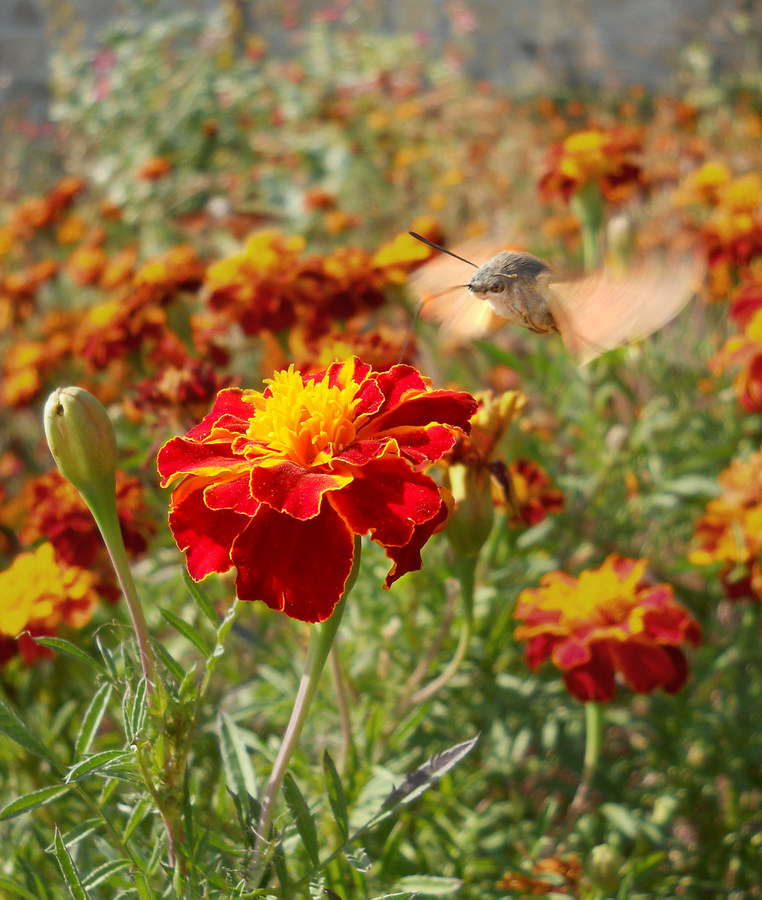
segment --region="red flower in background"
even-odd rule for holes
[[[237,568],[236,591],[242,600],[260,600],[296,619],[312,622],[328,619],[341,596],[353,564],[355,535],[367,535],[384,547],[393,565],[385,580],[387,588],[404,573],[421,567],[420,548],[447,520],[448,506],[439,487],[419,467],[439,458],[453,446],[458,432],[466,432],[477,402],[467,393],[431,389],[430,382],[409,366],[399,365],[380,373],[354,357],[344,363],[334,363],[322,374],[302,376],[291,368],[270,378],[265,391],[230,389],[221,391],[210,414],[183,438],[172,438],[160,451],[157,464],[165,486],[180,479],[172,494],[169,522],[176,541],[186,555],[189,573],[195,580]]]
[[[645,579],[646,561],[637,561],[612,555],[597,570],[583,571],[577,580],[559,571],[542,576],[540,588],[524,590],[519,597],[514,617],[524,622],[516,629],[515,638],[527,642],[526,661],[533,671],[548,658],[563,672],[566,689],[581,701],[610,701],[614,695],[616,674],[620,674],[631,689],[638,693],[648,693],[660,686],[670,693],[678,692],[687,678],[687,664],[682,646],[687,643],[696,646],[701,640],[700,627],[683,606],[674,600],[672,587],[667,584],[650,585]]]

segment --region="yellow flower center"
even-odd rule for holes
[[[539,606],[544,609],[561,611],[563,625],[572,630],[581,625],[593,625],[610,629],[628,622],[630,633],[637,633],[643,629],[642,618],[643,610],[638,606],[637,585],[644,575],[645,565],[640,562],[624,577],[606,564],[598,570],[582,572],[576,585],[555,582],[545,590]]]
[[[359,385],[348,378],[345,387],[339,384],[329,385],[327,381],[310,380],[304,383],[301,376],[291,365],[288,370],[279,372],[271,379],[267,379],[271,393],[269,397],[256,396],[257,413],[252,419],[246,436],[267,446],[266,454],[276,458],[285,458],[303,466],[318,466],[329,462],[335,454],[339,453],[355,439],[354,410],[358,401],[355,395]]]

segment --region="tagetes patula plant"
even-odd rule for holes
[[[709,361],[709,367],[713,374],[720,375],[729,367],[740,368],[733,381],[734,389],[739,402],[746,412],[755,413],[762,411],[762,308],[752,314],[742,333],[729,338],[723,346]]]
[[[540,588],[524,590],[519,597],[514,617],[523,623],[515,630],[515,639],[527,642],[526,661],[533,671],[548,659],[564,673],[564,682],[569,693],[581,701],[610,701],[616,692],[616,675],[621,675],[629,688],[638,693],[650,693],[659,686],[671,694],[677,692],[685,682],[688,672],[684,645],[696,646],[701,640],[700,626],[675,598],[670,584],[651,584],[646,577],[647,562],[610,555],[598,569],[583,571],[577,579],[559,571],[543,575]]]
[[[384,584],[387,588],[403,574],[421,567],[420,550],[432,533],[443,527],[450,510],[440,487],[420,469],[452,449],[458,434],[467,432],[477,402],[467,393],[432,389],[428,380],[410,366],[399,365],[379,374],[357,358],[335,363],[322,373],[303,376],[292,368],[275,374],[263,392],[231,388],[220,392],[209,415],[185,436],[171,439],[159,452],[158,465],[164,487],[177,482],[172,494],[169,523],[176,542],[186,555],[189,574],[196,580],[236,568],[236,593],[241,600],[257,600],[305,622],[326,621],[339,601],[353,566],[356,535],[368,535],[385,549],[393,564]]]

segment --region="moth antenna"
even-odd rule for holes
[[[435,249],[476,268],[478,268],[477,264],[474,263],[443,247],[429,240],[417,233],[409,231],[410,236]]]

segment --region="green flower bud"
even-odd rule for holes
[[[621,885],[623,858],[617,849],[608,844],[601,844],[593,848],[588,859],[587,874],[592,885],[607,895],[615,895]]]
[[[74,386],[55,390],[49,397],[44,410],[44,428],[49,448],[62,475],[87,499],[107,489],[114,493],[115,475],[117,460],[117,443],[112,425],[104,406],[94,396],[84,389]]]
[[[492,498],[490,477],[487,468],[479,468],[460,463],[455,463],[450,465],[447,471],[447,481],[456,504],[456,508],[450,517],[445,533],[458,555],[476,558],[491,532],[494,516],[494,503]]]

